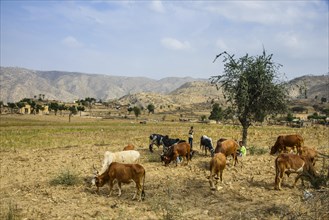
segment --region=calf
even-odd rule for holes
[[[215,186],[217,183],[218,177],[218,173],[219,175],[221,183],[222,181],[222,175],[226,165],[226,156],[222,153],[216,153],[210,162],[210,174],[209,181],[211,189],[211,190],[215,190],[216,189]],[[217,182],[214,185],[214,176],[216,180],[215,182]]]
[[[310,178],[314,178],[316,174],[316,173],[313,166],[311,161],[310,161],[309,157],[292,154],[282,153],[276,158],[275,163],[276,174],[275,179],[275,189],[280,190],[282,189],[281,186],[282,179],[285,172],[288,176],[292,173],[296,173],[298,174],[295,180],[293,187],[295,187],[298,180],[300,178],[303,176],[306,176]]]
[[[304,142],[302,136],[295,134],[293,135],[284,135],[278,136],[278,137],[275,143],[271,148],[270,154],[273,155],[278,152],[286,151],[286,147],[290,147],[293,149],[297,148],[297,151],[300,155],[301,153],[301,147],[303,146]]]
[[[140,153],[138,151],[132,150],[128,150],[126,151],[114,152],[106,151],[104,154],[104,158],[102,166],[101,173],[105,172],[110,164],[113,162],[128,163],[136,163],[140,157]]]
[[[145,182],[145,170],[142,165],[136,164],[125,164],[114,162],[110,164],[110,165],[105,172],[98,176],[98,171],[96,171],[96,175],[92,180],[92,185],[95,185],[97,188],[97,194],[99,191],[99,187],[102,187],[106,183],[108,183],[110,187],[109,196],[111,195],[114,184],[114,180],[116,180],[118,184],[119,191],[118,196],[121,196],[121,183],[127,184],[134,181],[136,185],[136,192],[133,197],[133,200],[139,195],[138,201],[141,201],[145,196],[144,188]]]
[[[166,166],[172,161],[175,161],[177,167],[177,157],[180,156],[181,156],[186,158],[187,165],[189,161],[191,156],[190,151],[190,144],[189,144],[186,142],[182,142],[169,147],[169,148],[165,155],[162,156],[163,159],[165,163],[165,167]],[[184,160],[185,162],[185,159]]]
[[[237,154],[237,152],[239,148],[239,144],[234,140],[230,139],[222,141],[220,141],[221,139],[217,142],[216,150],[215,148],[215,153],[223,153],[226,157],[230,155],[232,155],[232,156],[234,160],[234,166],[238,163]]]
[[[134,150],[135,147],[133,146],[135,145],[129,144],[127,146],[123,148],[123,151],[132,150]]]
[[[200,142],[200,149],[204,149],[205,151],[205,155],[207,155],[207,149],[211,152],[211,156],[215,155],[214,154],[214,150],[212,142],[212,139],[211,138],[206,136],[207,135],[203,135],[202,137],[201,135]]]

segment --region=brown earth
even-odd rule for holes
[[[196,138],[194,149],[198,151],[190,163],[185,166],[179,164],[176,168],[173,163],[166,167],[161,164],[158,155],[162,148],[156,150],[153,154],[148,151],[147,143],[136,148],[142,154],[140,163],[146,168],[145,200],[141,202],[131,200],[135,189],[134,184],[124,185],[121,197],[116,196],[117,190],[108,198],[108,185],[101,188],[99,195],[95,193],[95,188],[90,186],[90,182],[92,175],[92,165],[94,164],[100,169],[104,152],[110,148],[108,144],[83,144],[63,146],[54,148],[3,150],[0,157],[1,167],[1,217],[8,220],[11,213],[20,219],[329,219],[329,188],[313,189],[307,181],[304,188],[299,181],[296,188],[291,188],[295,175],[285,178],[282,191],[274,190],[274,179],[275,175],[274,164],[275,157],[267,153],[259,155],[248,155],[244,158],[239,157],[239,163],[236,167],[228,166],[223,175],[223,183],[218,183],[218,191],[211,191],[208,181],[210,156],[206,156],[201,153]],[[61,172],[72,169],[79,178],[79,182],[72,186],[52,185],[51,181]],[[316,165],[317,170],[328,167],[329,161],[320,159]],[[120,150],[126,144],[126,140],[121,140],[120,146],[112,150]],[[326,146],[319,150],[329,155],[328,142]],[[306,189],[312,194],[311,198],[305,199],[304,194]]]

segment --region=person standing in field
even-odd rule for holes
[[[192,125],[189,131],[189,136],[188,141],[190,145],[191,149],[192,152],[193,142],[193,136],[194,132],[193,127]]]

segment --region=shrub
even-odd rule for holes
[[[266,149],[254,146],[250,146],[248,150],[249,150],[249,154],[252,155],[260,155],[268,153],[268,150]]]
[[[62,171],[58,176],[51,180],[50,184],[53,185],[60,185],[71,186],[75,185],[79,183],[79,179],[77,174],[75,174],[69,170],[65,170],[67,171]]]

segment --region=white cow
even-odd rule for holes
[[[140,153],[138,151],[134,150],[129,150],[127,151],[113,152],[107,151],[105,152],[102,167],[100,174],[104,173],[112,162],[116,162],[128,164],[136,163],[140,157]]]

